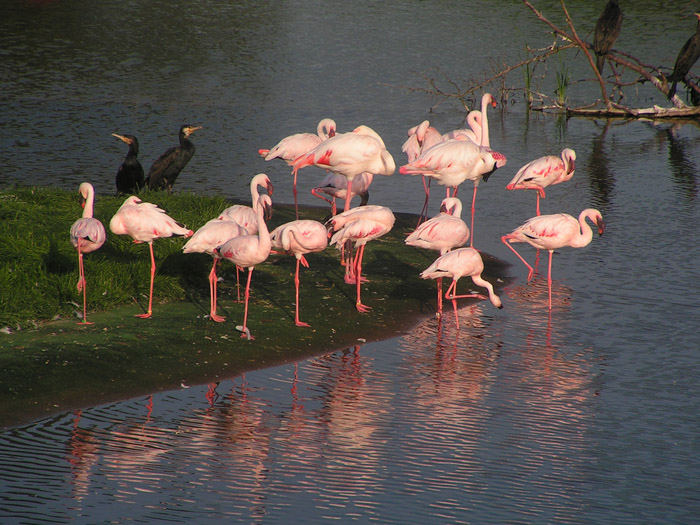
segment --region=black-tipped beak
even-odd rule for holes
[[[273,195],[274,188],[271,182],[269,180],[266,186],[269,197]]]
[[[596,220],[596,224],[598,228],[598,232],[600,236],[601,235],[604,233],[605,229],[605,225],[602,218],[600,218]]]

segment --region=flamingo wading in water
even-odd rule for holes
[[[322,251],[328,246],[328,236],[326,228],[322,223],[312,220],[295,220],[279,226],[270,234],[272,248],[294,255],[296,259],[295,281],[295,326],[309,327],[310,325],[300,320],[299,311],[300,263],[308,269],[309,265],[304,255],[309,253]]]
[[[566,246],[577,248],[585,247],[591,242],[593,233],[586,220],[590,220],[596,224],[600,236],[604,233],[605,225],[601,214],[598,210],[589,208],[582,211],[577,219],[570,215],[564,213],[532,217],[509,234],[502,236],[502,241],[529,269],[527,280],[530,281],[534,275],[534,269],[515,249],[510,243],[525,242],[539,249],[549,250],[548,279],[549,310],[552,308],[551,297],[552,282],[551,277],[552,257],[554,250]]]
[[[97,219],[93,218],[94,202],[94,188],[90,183],[84,182],[79,185],[79,190],[81,205],[83,209],[82,217],[75,221],[70,229],[70,237],[72,245],[76,248],[78,254],[79,278],[77,285],[78,292],[83,291],[83,317],[80,323],[85,325],[94,324],[87,321],[86,296],[86,284],[83,261],[83,255],[97,250],[103,245],[106,240],[106,232],[103,224]]]
[[[232,238],[215,250],[216,255],[226,259],[238,266],[248,269],[248,274],[245,292],[245,300],[243,325],[235,327],[242,332],[241,336],[250,340],[254,339],[247,326],[247,320],[251,277],[255,266],[263,262],[268,258],[271,248],[270,234],[264,219],[265,212],[272,204],[269,195],[260,195],[256,209],[258,230],[256,235],[246,235]]]
[[[575,163],[576,155],[574,150],[566,147],[561,153],[561,158],[551,155],[541,157],[530,162],[522,167],[506,187],[507,190],[526,189],[533,189],[537,191],[537,196],[536,215],[540,216],[540,198],[546,198],[545,189],[548,186],[568,181],[573,177],[575,170]]]
[[[142,202],[137,196],[129,196],[112,218],[110,222],[110,230],[117,235],[129,235],[137,243],[147,242],[149,246],[151,264],[149,298],[148,309],[146,313],[136,315],[141,318],[150,318],[152,314],[152,305],[154,278],[156,270],[152,240],[170,237],[174,235],[179,236],[189,237],[194,233],[176,221],[156,205],[148,202]]]
[[[314,148],[324,141],[336,135],[336,124],[334,120],[329,118],[324,118],[317,124],[317,134],[307,133],[297,133],[286,137],[280,140],[276,145],[269,149],[259,149],[258,154],[262,156],[267,162],[276,158],[283,160],[287,164],[291,166],[296,159]],[[293,170],[293,191],[295,206],[295,212],[298,219],[297,190],[297,171]]]
[[[470,247],[466,247],[450,251],[440,256],[426,269],[419,275],[424,279],[440,279],[444,277],[452,277],[452,281],[445,294],[445,298],[452,301],[457,328],[459,328],[456,300],[462,298],[470,298],[489,299],[493,305],[500,309],[502,305],[500,298],[495,294],[492,285],[481,277],[484,267],[482,258],[478,251]],[[488,292],[488,297],[480,294],[472,294],[456,295],[457,280],[465,276],[470,276],[475,285],[486,288]]]
[[[442,255],[457,247],[463,246],[469,238],[469,229],[466,224],[461,218],[462,205],[460,200],[454,197],[449,197],[442,200],[440,213],[417,227],[405,240],[405,244],[422,248],[436,250]],[[442,316],[442,278],[437,277],[437,295],[438,317]]]

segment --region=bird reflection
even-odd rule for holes
[[[74,412],[73,424],[68,445],[68,451],[67,460],[70,465],[71,475],[72,498],[77,501],[81,501],[85,496],[89,494],[90,480],[93,470],[99,459],[99,452],[98,440],[91,429],[85,429],[80,427],[80,422],[82,413],[81,409]]]
[[[588,163],[589,167],[591,189],[597,198],[600,207],[605,208],[610,202],[610,197],[615,185],[614,174],[610,171],[609,166],[610,161],[606,149],[606,136],[612,121],[608,119],[599,135],[593,137]]]
[[[663,131],[668,142],[668,151],[669,165],[673,179],[683,191],[688,200],[695,200],[697,193],[697,185],[696,178],[698,170],[690,160],[687,150],[687,141],[677,138],[681,124],[677,123],[669,127],[666,127]]]

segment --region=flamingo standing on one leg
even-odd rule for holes
[[[75,221],[70,229],[70,237],[72,245],[77,249],[79,270],[79,279],[77,285],[78,292],[83,291],[83,317],[80,323],[85,325],[94,324],[87,321],[86,298],[86,284],[83,261],[83,254],[92,252],[98,250],[104,243],[106,239],[106,234],[104,226],[98,219],[93,218],[94,200],[95,193],[93,186],[89,183],[85,182],[80,184],[79,189],[79,193],[81,197],[81,205],[83,209],[82,217]]]
[[[537,190],[537,196],[536,215],[540,216],[540,198],[545,198],[545,193],[544,189],[550,185],[558,184],[569,180],[573,177],[575,170],[575,163],[576,155],[574,150],[566,147],[561,153],[561,157],[557,157],[553,155],[544,156],[530,162],[522,167],[506,187],[507,190],[526,189],[532,189]]]
[[[282,160],[291,166],[295,159],[311,150],[329,138],[335,136],[336,132],[336,124],[334,120],[329,118],[324,118],[317,124],[317,134],[307,133],[299,133],[288,136],[283,139],[270,149],[259,149],[258,152],[267,161],[277,158]],[[297,193],[297,171],[294,169],[293,192],[296,212],[298,218]]]
[[[412,162],[419,157],[421,153],[436,144],[443,141],[443,137],[436,128],[430,126],[429,120],[425,120],[418,125],[413,127],[408,130],[408,138],[402,146],[402,151],[407,154],[408,162]],[[419,220],[419,224],[423,221],[427,212],[430,190],[430,177],[426,182],[426,177],[422,175],[422,179],[425,195],[425,199]]]
[[[247,320],[251,278],[254,267],[267,259],[270,253],[271,247],[270,234],[264,219],[265,212],[272,204],[269,195],[261,195],[256,206],[258,235],[246,235],[232,238],[215,250],[216,255],[231,261],[237,266],[248,269],[248,275],[245,293],[245,300],[243,324],[236,328],[242,332],[241,337],[245,337],[249,340],[254,339],[247,326]]]
[[[154,239],[170,237],[174,235],[189,237],[194,233],[186,228],[169,216],[154,204],[142,201],[137,196],[129,196],[110,221],[110,229],[114,234],[131,236],[135,243],[147,242],[149,246],[151,265],[149,300],[148,311],[144,314],[138,314],[137,317],[150,318],[152,314],[153,285],[156,268],[152,243]]]
[[[440,213],[417,227],[405,240],[405,244],[422,248],[437,250],[443,255],[454,248],[464,245],[469,237],[469,229],[466,224],[461,218],[462,203],[459,199],[451,197],[443,199]],[[437,277],[437,317],[442,316],[442,279]]]
[[[230,239],[236,237],[243,235],[249,235],[248,231],[237,223],[232,221],[222,220],[217,218],[209,221],[199,228],[186,243],[183,247],[183,253],[207,253],[213,257],[213,262],[211,270],[208,277],[210,290],[210,318],[216,322],[221,322],[225,321],[225,317],[217,315],[217,281],[216,268],[219,261],[220,260],[214,250]]]
[[[323,251],[328,246],[328,236],[326,228],[322,223],[312,220],[295,220],[277,227],[270,235],[272,248],[294,255],[296,259],[295,284],[295,326],[309,327],[309,324],[300,321],[299,312],[300,262],[305,268],[309,266],[304,254]]]
[[[353,241],[357,250],[352,263],[348,262],[346,269],[345,282],[355,282],[356,288],[356,309],[363,314],[372,308],[361,303],[361,288],[362,278],[361,273],[363,256],[366,243],[387,233],[393,228],[395,217],[389,208],[382,206],[365,206],[360,208],[355,208],[337,215],[330,219],[328,223],[334,233],[329,244],[336,245],[339,249],[348,241]],[[347,266],[352,266],[349,273]]]
[[[459,328],[456,300],[460,298],[470,298],[489,299],[493,305],[500,309],[502,305],[500,298],[495,294],[492,285],[481,277],[484,268],[482,258],[478,251],[470,247],[466,247],[450,251],[440,256],[424,271],[419,275],[424,279],[440,279],[444,277],[452,277],[452,281],[445,294],[445,298],[452,300],[457,328]],[[465,276],[470,276],[475,285],[487,288],[488,297],[480,294],[474,294],[456,295],[456,290],[458,279]]]
[[[605,227],[601,213],[597,210],[588,208],[582,211],[577,219],[565,213],[532,217],[510,234],[502,236],[502,242],[515,253],[518,258],[528,267],[529,271],[527,281],[531,280],[534,274],[534,270],[514,248],[510,243],[517,242],[526,242],[539,249],[549,250],[548,279],[549,310],[552,306],[551,299],[551,275],[552,257],[554,250],[566,246],[577,248],[586,247],[592,240],[592,231],[586,220],[587,218],[596,224],[600,236],[604,233]]]
[[[328,173],[319,186],[312,189],[311,193],[315,196],[322,199],[331,204],[331,214],[335,216],[337,212],[336,203],[336,199],[346,200],[347,195],[348,181],[344,176],[334,173]],[[360,196],[360,206],[365,206],[369,199],[369,188],[373,180],[373,173],[364,172],[354,178],[350,186],[351,190],[351,199],[356,195]],[[330,196],[330,199],[326,198],[323,194]]]
[[[352,184],[353,179],[364,172],[368,172],[374,175],[392,175],[396,167],[392,156],[387,150],[383,141],[379,135],[369,127],[362,125],[347,133],[337,134],[295,160],[293,164],[294,173],[307,166],[314,165],[344,176],[348,180],[348,184]],[[351,192],[347,192],[345,203],[345,211],[350,209]]]

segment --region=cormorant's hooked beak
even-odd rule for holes
[[[202,126],[189,126],[184,129],[185,136],[189,136],[190,135],[194,132],[200,129],[202,129]]]
[[[132,142],[130,139],[122,135],[115,133],[110,134],[128,144],[131,144]]]

